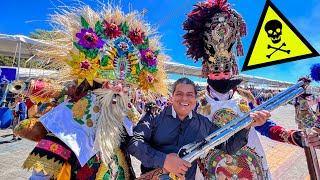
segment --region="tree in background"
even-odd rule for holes
[[[30,38],[42,40],[49,40],[56,39],[59,35],[60,34],[55,31],[56,30],[50,31],[40,29],[36,29],[35,32],[30,32]],[[1,55],[0,53],[0,66],[4,66],[17,67],[18,65],[18,58],[16,57]],[[21,58],[20,66],[22,67],[29,68],[36,68],[40,66],[41,66],[37,61],[31,60],[27,62],[28,58]]]
[[[40,29],[36,29],[35,32],[30,32],[30,38],[38,39],[43,40],[48,40],[57,39],[55,38],[59,37],[59,33],[56,31],[55,30],[51,31],[44,30]]]
[[[0,54],[0,66],[2,66],[17,67],[18,65],[18,59],[16,56],[15,58],[11,56],[5,56]],[[36,68],[37,66],[37,62],[30,60],[32,61],[26,62],[28,59],[29,58],[21,58],[20,67],[28,68],[32,67],[30,68]]]

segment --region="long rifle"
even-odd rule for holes
[[[305,90],[309,83],[307,82],[299,81],[298,83],[292,86],[271,98],[257,107],[253,109],[249,112],[244,114],[242,117],[236,119],[222,127],[208,136],[203,140],[199,142],[190,143],[184,146],[180,149],[178,154],[182,159],[187,161],[191,163],[192,162],[197,159],[203,154],[207,153],[216,146],[224,142],[236,133],[250,124],[254,120],[250,116],[251,112],[265,110],[271,111],[282,105],[286,103],[292,99],[302,94]],[[136,179],[141,180],[172,180],[176,179],[174,175],[170,174],[166,174],[162,169],[158,168],[143,175]]]
[[[303,134],[306,135],[310,133],[315,129],[319,129],[319,122],[317,122],[317,117],[313,112],[307,101],[306,97],[309,96],[306,94],[302,94],[301,96],[297,97],[296,104],[295,102],[296,117],[296,121],[299,125],[299,129],[301,129]],[[311,180],[320,180],[320,170],[317,155],[315,149],[312,147],[305,146],[304,148],[306,158],[309,172]],[[303,138],[302,137],[302,141],[304,145],[306,145],[305,139]]]

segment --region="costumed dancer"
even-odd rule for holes
[[[59,104],[56,99],[58,99],[64,96],[66,92],[66,88],[61,85],[56,83],[52,80],[44,78],[44,79],[35,80],[31,80],[28,88],[27,95],[29,100],[30,106],[28,109],[28,119],[21,122],[13,129],[14,134],[24,138],[32,141],[39,142],[43,138],[47,131],[43,126],[39,119],[43,115],[47,113]]]
[[[68,102],[63,102],[53,109],[40,117],[40,122],[46,130],[41,139],[23,164],[23,168],[33,171],[31,179],[133,179],[134,175],[126,148],[127,141],[132,132],[133,123],[127,114],[130,110],[128,106],[131,92],[138,88],[145,92],[167,94],[166,77],[164,70],[164,61],[170,58],[160,52],[161,45],[158,41],[158,37],[154,36],[155,30],[142,20],[142,15],[135,11],[125,15],[119,7],[103,6],[101,12],[96,12],[87,5],[76,7],[69,7],[65,9],[61,9],[55,14],[50,16],[55,28],[56,38],[49,42],[50,46],[39,52],[38,56],[51,66],[59,70],[59,74],[55,75],[56,82],[63,82],[77,80],[79,85],[77,89],[80,93]]]
[[[14,118],[12,126],[13,132],[13,136],[12,140],[17,140],[16,135],[14,132],[15,127],[20,123],[24,121],[27,117],[27,107],[24,101],[25,97],[25,94],[21,93],[20,93],[15,96],[15,108],[13,112],[14,112]],[[20,136],[19,138],[18,136],[18,140],[21,140]]]
[[[256,103],[254,96],[250,92],[237,87],[243,80],[237,77],[239,73],[235,55],[233,53],[234,46],[236,43],[236,56],[243,56],[243,48],[241,42],[241,38],[247,34],[246,24],[241,16],[234,10],[230,8],[226,0],[209,1],[197,3],[191,13],[187,15],[187,19],[183,25],[183,29],[187,31],[184,37],[184,43],[187,47],[187,55],[196,62],[202,58],[202,76],[207,79],[208,86],[207,87],[205,97],[201,98],[198,110],[199,113],[209,118],[212,122],[221,127],[250,111],[249,103],[252,102],[255,107]],[[289,143],[298,146],[302,147],[301,135],[299,131],[293,130],[287,130],[269,119],[265,124],[251,129],[249,135],[248,144],[234,155],[229,155],[217,149],[211,151],[204,157],[198,161],[198,169],[196,179],[233,179],[271,179],[271,175],[267,163],[266,156],[259,140],[257,132],[264,136],[276,141]],[[270,112],[263,111],[259,111],[257,115],[259,116]]]
[[[320,81],[320,63],[316,64],[313,64],[310,69],[311,69],[311,78],[315,81],[319,83]],[[316,99],[316,114],[320,119],[320,100],[318,96]]]
[[[295,108],[295,119],[298,125],[298,127],[302,132],[303,136],[308,136],[308,142],[303,139],[302,143],[308,146],[304,146],[304,150],[308,167],[309,174],[311,179],[320,179],[320,171],[319,164],[317,156],[315,149],[320,147],[319,137],[320,131],[320,119],[317,115],[317,112],[314,112],[309,103],[308,98],[313,94],[305,92],[296,98],[294,104]],[[314,64],[311,68],[311,76],[313,80],[318,81],[320,80],[320,68],[319,64]],[[311,79],[307,76],[299,79],[298,81],[302,81],[306,82],[311,83]]]

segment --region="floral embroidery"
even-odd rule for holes
[[[205,106],[199,106],[197,112],[205,116],[212,114],[211,113],[211,104],[209,104]]]
[[[94,169],[89,167],[88,164],[84,164],[86,165],[80,169],[77,173],[77,179],[89,179],[89,177],[91,177],[93,175],[94,171]]]
[[[98,156],[97,155],[93,157],[87,162],[88,167],[91,168],[93,168],[91,167],[95,164],[100,164],[102,162]]]
[[[278,135],[284,140],[282,141],[289,143],[289,139],[288,141],[289,136],[289,132],[287,131],[284,131]]]
[[[254,150],[247,146],[245,146],[234,155],[229,155],[224,152],[220,150],[214,149],[215,150],[210,150],[207,156],[199,162],[202,171],[206,173],[206,178],[215,179],[220,179],[218,178],[225,179],[264,179],[267,171],[265,171],[262,165],[262,158]]]
[[[87,119],[91,118],[91,114],[89,114],[91,102],[90,97],[91,99],[91,94],[89,94],[89,95],[82,98],[77,102],[76,103],[67,105],[68,108],[72,110],[73,115],[73,119],[78,123],[81,125],[85,124],[84,123],[83,119],[86,115],[86,119]],[[90,122],[87,123],[91,124]],[[92,124],[93,126],[93,123]]]
[[[88,104],[88,100],[86,99],[84,99],[79,101],[75,104],[74,105],[73,109],[72,107],[73,113],[73,117],[77,118],[78,119],[82,119],[86,111],[86,107]]]
[[[62,146],[62,145],[56,143],[49,140],[46,140],[42,139],[37,145],[36,147],[42,149],[46,150],[50,152],[54,153],[58,155],[66,160],[68,160],[71,154],[71,151],[70,151]]]
[[[207,102],[206,98],[204,98],[200,100],[200,102],[202,106],[206,106],[208,104],[208,100]]]
[[[240,103],[238,105],[241,112],[244,113],[250,112],[251,108],[246,104]]]
[[[212,122],[218,126],[221,127],[234,120],[240,117],[239,114],[231,109],[227,108],[223,108],[221,109],[220,109],[215,112],[214,113],[212,117]]]
[[[57,144],[53,144],[50,146],[50,150],[53,152],[56,152],[54,151],[58,150],[58,148],[59,148]]]

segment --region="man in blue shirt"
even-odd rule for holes
[[[142,168],[142,174],[149,170],[148,168],[162,168],[171,173],[175,174],[181,179],[194,179],[196,170],[196,162],[189,163],[180,158],[177,154],[181,147],[192,142],[201,140],[220,128],[215,125],[207,118],[193,111],[196,105],[196,87],[194,83],[187,78],[181,78],[174,83],[173,88],[173,105],[166,108],[157,116],[154,118],[147,116],[143,117],[135,128],[134,131],[134,136],[130,142],[128,148],[129,153],[139,159],[145,168]],[[226,142],[221,144],[216,147],[217,148],[231,154],[235,153],[247,143],[248,131],[249,127],[247,127],[240,131],[233,136]],[[263,124],[270,115],[269,113],[260,112],[256,112],[251,114],[255,122],[250,126],[255,126]]]
[[[24,101],[24,96],[23,94],[19,94],[15,96],[16,100],[15,111],[14,119],[12,127],[12,130],[14,130],[15,126],[20,122],[26,119],[27,117],[27,109],[26,105]],[[13,139],[11,140],[15,141],[16,140],[16,136],[17,135],[13,134]],[[18,139],[19,140],[21,140],[20,136]]]

